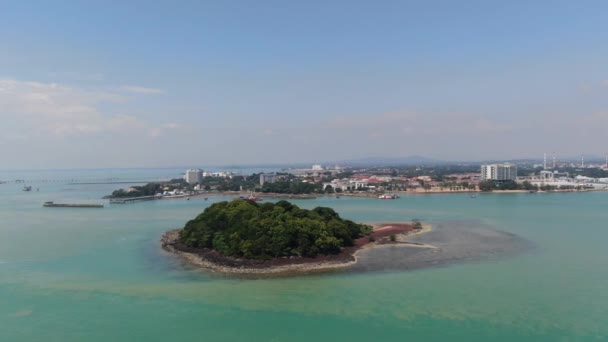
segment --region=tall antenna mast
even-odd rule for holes
[[[547,155],[548,154],[544,153],[543,162],[543,169],[546,170],[547,168]]]
[[[553,156],[552,167],[554,170],[556,167],[556,156],[555,152],[553,152]]]
[[[582,153],[581,158],[581,168],[584,168],[584,156]]]

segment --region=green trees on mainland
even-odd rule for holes
[[[296,194],[301,194],[322,193],[323,191],[322,184],[316,184],[304,182],[297,180],[299,181],[279,181],[272,183],[266,183],[261,187],[260,191],[264,193]]]
[[[517,183],[513,181],[500,182],[496,182],[491,180],[482,181],[478,184],[480,191],[489,192],[495,190],[538,190],[539,187],[527,181],[521,183]]]
[[[302,209],[286,201],[260,204],[247,200],[234,200],[216,203],[207,208],[193,220],[188,222],[180,234],[180,241],[189,247],[214,249],[227,256],[242,257],[252,259],[265,259],[295,256],[313,257],[320,254],[332,254],[339,253],[342,247],[352,245],[355,239],[367,235],[371,232],[371,227],[342,219],[332,208],[318,207],[312,210]]]
[[[148,196],[152,196],[159,192],[162,192],[162,184],[158,183],[149,183],[142,186],[136,186],[132,187],[132,191],[128,191],[123,189],[116,190],[112,193],[111,197],[131,197]]]

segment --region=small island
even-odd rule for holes
[[[223,273],[256,274],[307,273],[318,271],[347,267],[357,262],[356,253],[366,246],[386,244],[410,244],[397,236],[407,233],[424,231],[423,225],[418,222],[368,225],[356,223],[342,218],[332,208],[318,207],[311,210],[303,209],[286,201],[259,204],[254,201],[238,199],[216,203],[210,206],[194,219],[186,223],[183,229],[172,230],[164,234],[161,241],[164,249],[178,254],[192,264]]]

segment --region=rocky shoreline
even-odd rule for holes
[[[407,223],[381,223],[373,225],[374,229],[371,235],[357,239],[353,246],[343,248],[341,253],[333,255],[321,255],[313,258],[299,257],[280,258],[267,260],[259,260],[229,257],[223,255],[214,250],[193,248],[186,246],[179,242],[179,233],[181,229],[170,230],[163,234],[161,241],[162,249],[177,255],[189,264],[214,272],[238,275],[254,274],[261,275],[287,275],[306,274],[344,269],[356,264],[358,259],[357,254],[363,250],[384,245],[398,245],[421,248],[435,248],[431,246],[407,241],[410,237],[431,231],[431,225],[423,225],[422,229],[414,229],[414,225]],[[393,234],[395,237],[394,241],[390,238]]]

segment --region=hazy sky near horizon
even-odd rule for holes
[[[418,1],[2,1],[0,9],[0,169],[19,168],[119,167],[317,162],[365,157],[398,157],[417,155],[449,160],[471,160],[540,157],[544,151],[570,157],[581,153],[603,155],[608,149],[605,138],[608,125],[608,1]]]

